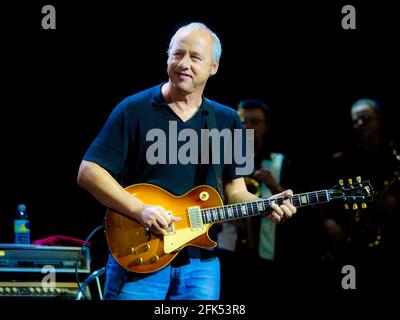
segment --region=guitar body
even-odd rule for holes
[[[152,233],[135,220],[126,217],[111,210],[107,211],[105,220],[106,236],[109,248],[112,255],[120,265],[128,270],[139,273],[150,273],[158,270],[164,267],[172,261],[178,254],[181,249],[189,245],[204,248],[209,248],[216,247],[217,244],[209,238],[208,230],[212,224],[204,224],[202,228],[191,228],[188,213],[188,208],[195,206],[202,208],[222,206],[223,202],[216,190],[208,186],[199,186],[194,188],[184,195],[180,196],[175,196],[163,189],[157,186],[143,183],[130,186],[126,188],[127,191],[144,202],[150,204],[158,205],[162,207],[167,211],[171,212],[173,216],[180,216],[182,220],[174,223],[167,236],[157,235]]]

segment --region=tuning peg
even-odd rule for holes
[[[344,209],[348,210],[349,208],[349,206],[346,202],[344,205]]]
[[[358,209],[358,205],[355,203],[354,203],[352,208],[353,210],[357,210]]]
[[[356,179],[357,183],[361,183],[361,181],[362,181],[360,176],[357,176]]]
[[[361,205],[362,210],[363,209],[366,209],[367,207],[367,205],[364,201]]]
[[[342,186],[344,185],[344,183],[343,179],[340,179],[339,181],[339,185]]]
[[[348,184],[351,185],[353,184],[353,181],[350,177],[348,180]]]

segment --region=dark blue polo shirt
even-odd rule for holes
[[[200,165],[190,163],[182,164],[179,160],[174,163],[170,163],[169,151],[175,143],[177,151],[189,140],[179,141],[174,137],[174,143],[169,144],[169,132],[170,120],[174,123],[178,134],[184,129],[192,129],[196,131],[198,139],[198,152],[201,152],[200,130],[206,128],[206,122],[209,112],[209,108],[214,108],[218,131],[226,128],[230,130],[243,128],[239,118],[235,110],[203,97],[201,106],[196,114],[184,123],[165,102],[161,93],[161,84],[154,87],[128,97],[116,106],[99,134],[89,148],[84,156],[84,160],[92,161],[103,167],[125,187],[137,183],[145,182],[157,185],[176,195],[182,195],[199,184],[206,184],[216,188],[217,184],[214,171],[208,169],[209,165],[201,165],[202,170],[198,170]],[[166,164],[149,164],[146,158],[147,149],[158,140],[146,141],[146,136],[150,129],[160,129],[165,133],[166,141]],[[232,164],[224,164],[222,168],[223,181],[231,180],[241,176],[236,173],[235,158],[232,154]],[[223,139],[220,148],[221,162],[224,162]],[[205,173],[199,175],[199,171]]]

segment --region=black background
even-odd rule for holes
[[[397,118],[399,78],[399,21],[394,5],[378,1],[360,4],[347,2],[274,4],[269,1],[242,1],[237,3],[172,1],[163,3],[130,1],[89,2],[51,2],[1,4],[2,79],[1,92],[1,161],[0,242],[13,242],[13,219],[18,203],[25,202],[32,218],[32,240],[55,234],[62,234],[85,238],[93,228],[102,223],[105,209],[76,184],[76,177],[82,156],[113,108],[124,97],[166,80],[166,51],[170,38],[180,25],[194,21],[204,22],[220,36],[223,51],[218,74],[209,80],[206,91],[208,97],[233,107],[243,98],[261,98],[273,109],[275,145],[299,164],[305,183],[299,187],[305,191],[328,170],[324,165],[326,157],[351,139],[348,107],[357,99],[367,97],[377,99],[384,107],[389,120],[389,128],[398,136]],[[342,8],[346,3],[356,6],[357,30],[343,30],[341,26]],[[56,7],[56,30],[41,29],[42,7],[47,3]],[[326,181],[324,188],[331,186],[335,181]]]

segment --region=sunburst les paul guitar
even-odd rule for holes
[[[180,250],[187,246],[194,246],[204,248],[213,248],[217,245],[208,235],[209,228],[215,223],[250,217],[263,214],[267,214],[272,211],[271,207],[274,203],[281,204],[285,198],[265,199],[230,205],[224,205],[221,198],[216,190],[208,186],[203,185],[194,188],[184,195],[176,196],[157,186],[149,184],[136,184],[126,188],[127,191],[144,202],[162,206],[170,215],[182,217],[180,221],[171,223],[167,231],[167,235],[161,235],[153,234],[149,229],[144,227],[135,220],[126,217],[111,210],[107,211],[105,219],[106,235],[109,248],[113,256],[121,266],[130,271],[140,273],[150,273],[158,270],[166,266],[178,255]],[[361,182],[361,178],[357,178],[357,182],[345,185],[341,183],[333,188],[294,195],[290,200],[293,205],[299,207],[329,202],[334,200],[355,206],[359,205],[364,207],[366,202],[371,200],[373,196],[373,190],[369,181]]]

